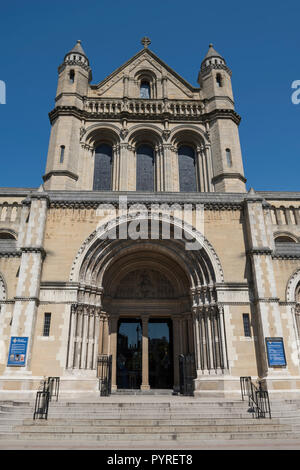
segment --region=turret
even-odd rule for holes
[[[214,176],[212,181],[217,192],[246,192],[243,165],[240,144],[238,129],[240,118],[235,111],[231,81],[231,71],[227,65],[225,60],[214,48],[210,43],[208,52],[202,62],[198,77],[201,97],[204,103],[208,120],[211,143],[213,172]]]
[[[48,152],[46,172],[43,178],[45,183],[45,189],[61,190],[76,189],[76,183],[79,177],[78,170],[80,146],[78,144],[80,137],[81,119],[80,112],[83,108],[84,104],[84,98],[88,95],[89,83],[92,78],[91,70],[88,59],[81,45],[81,41],[77,41],[73,49],[65,55],[63,62],[58,69],[58,83],[54,109],[50,114],[50,119],[52,126]]]
[[[89,83],[92,79],[92,74],[88,59],[81,45],[81,41],[79,39],[76,44],[71,51],[70,51],[65,55],[63,63],[59,66],[58,71],[59,76],[56,97],[56,106],[67,105],[74,105],[82,109],[82,97],[87,95],[88,87]]]

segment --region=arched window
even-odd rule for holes
[[[95,150],[94,178],[93,187],[94,190],[111,190],[112,168],[112,147],[106,144],[102,144],[97,146]]]
[[[63,163],[64,161],[64,157],[65,147],[66,146],[62,145],[60,147],[60,163]]]
[[[226,150],[226,157],[227,165],[228,167],[232,167],[232,160],[231,151],[228,147]]]
[[[216,82],[218,87],[222,87],[223,86],[223,82],[221,74],[218,73],[216,76]]]
[[[296,243],[294,239],[293,238],[288,236],[289,235],[280,235],[275,238],[275,243]]]
[[[136,191],[154,191],[154,152],[152,147],[148,145],[141,145],[137,148],[136,157]]]
[[[1,231],[0,234],[0,240],[16,240],[15,236],[14,236],[9,232]]]
[[[69,73],[69,77],[70,83],[74,83],[75,79],[75,72],[72,68]]]
[[[149,99],[151,97],[150,94],[150,83],[147,81],[142,81],[140,87],[140,98],[147,99]]]
[[[300,338],[300,283],[299,283],[296,288],[295,295],[296,306],[295,309],[295,318],[296,326],[297,330],[298,338]]]
[[[179,176],[180,191],[185,192],[193,192],[197,191],[196,165],[195,152],[193,148],[189,146],[184,145],[179,147],[178,152]]]

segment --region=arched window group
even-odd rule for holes
[[[179,192],[188,192],[207,191],[209,187],[208,184],[204,184],[203,181],[208,181],[207,170],[207,166],[200,167],[202,154],[199,158],[195,148],[192,144],[178,143],[177,148]],[[146,143],[141,140],[135,144],[136,179],[135,190],[152,192],[161,189],[157,185],[156,177],[161,178],[156,172],[165,166],[159,163],[163,157],[161,151],[156,153],[156,146]],[[98,191],[109,191],[115,189],[112,184],[113,176],[113,147],[107,143],[102,143],[96,146],[94,156],[94,167],[93,190]],[[116,168],[118,168],[118,163],[116,163]]]

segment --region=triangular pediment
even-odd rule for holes
[[[128,77],[131,84],[135,81],[135,77],[142,71],[147,71],[151,73],[155,76],[158,83],[161,83],[162,78],[166,78],[168,82],[168,98],[173,99],[193,99],[200,89],[194,87],[184,79],[152,52],[147,47],[140,51],[128,61],[113,72],[101,82],[91,86],[92,96],[96,97],[119,98],[123,98],[124,94],[124,77]],[[128,95],[129,98],[137,97]],[[132,86],[128,88],[132,90]]]

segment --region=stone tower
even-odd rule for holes
[[[235,111],[233,95],[231,83],[231,71],[228,67],[224,58],[214,49],[210,43],[208,52],[201,64],[201,68],[197,79],[201,89],[200,95],[204,102],[206,108],[206,112],[209,117],[209,130],[211,139],[213,171],[214,175],[213,180],[216,192],[245,192],[245,181],[238,129],[240,118]]]
[[[231,72],[224,59],[210,45],[208,53],[202,62],[198,78],[200,89],[188,83],[149,49],[150,39],[143,38],[142,43],[144,47],[126,63],[101,82],[94,85],[90,83],[92,77],[88,59],[79,41],[67,55],[58,70],[59,75],[55,107],[50,116],[52,126],[44,184],[45,190],[97,190],[130,191],[139,190],[137,159],[138,145],[148,143],[153,149],[153,182],[141,189],[157,192],[245,192],[245,182],[238,130],[240,118],[235,111],[231,83]],[[106,160],[112,164],[104,169],[107,185],[101,185],[101,169],[105,166],[99,162],[97,147],[100,141],[111,147]]]
[[[81,118],[80,113],[83,109],[84,99],[88,93],[89,83],[92,78],[91,69],[89,65],[89,61],[81,45],[81,41],[79,39],[73,49],[65,55],[63,63],[58,67],[58,83],[55,101],[55,108],[52,113],[51,118],[52,126],[48,154],[46,172],[44,176],[45,186],[46,189],[75,189],[78,178],[78,164],[80,157],[80,149],[79,142],[80,136]]]

